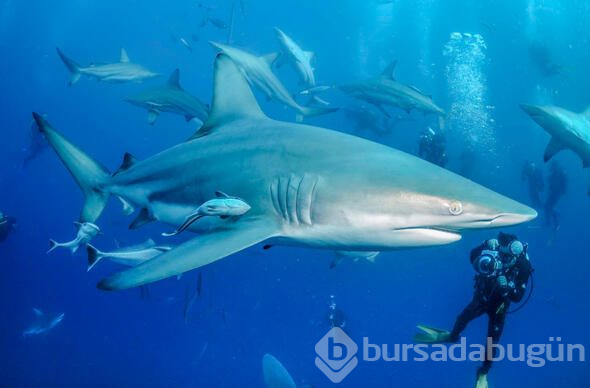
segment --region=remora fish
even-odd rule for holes
[[[380,252],[366,251],[367,252],[351,251],[335,251],[335,257],[330,264],[330,268],[332,269],[339,265],[344,259],[351,259],[356,262],[362,259],[374,263],[376,258]]]
[[[64,313],[58,314],[47,314],[37,308],[32,308],[36,318],[35,322],[28,328],[24,331],[22,335],[26,337],[37,335],[46,334],[54,328],[60,323],[61,323],[65,315]]]
[[[78,82],[81,76],[84,75],[101,81],[118,83],[127,82],[141,82],[147,79],[159,76],[159,74],[153,72],[138,64],[131,63],[127,53],[124,48],[121,48],[120,61],[116,63],[95,65],[91,65],[86,67],[81,66],[67,56],[57,47],[57,53],[71,74],[69,84],[73,85]]]
[[[133,267],[158,256],[174,248],[170,246],[157,246],[154,241],[150,239],[145,243],[120,249],[110,252],[102,252],[90,244],[87,245],[88,265],[87,270],[90,271],[100,260],[105,258],[117,263]]]
[[[177,68],[170,76],[166,85],[151,89],[125,99],[125,101],[148,110],[148,123],[154,124],[161,112],[168,112],[181,115],[185,117],[188,122],[196,118],[202,122],[207,119],[209,112],[209,107],[183,89],[179,80],[179,71]]]
[[[237,195],[252,207],[248,213],[236,220],[207,217],[189,228],[202,234],[157,258],[103,280],[97,286],[102,289],[115,290],[139,286],[201,267],[262,242],[288,244],[335,250],[360,251],[383,251],[404,248],[442,245],[458,241],[465,230],[510,226],[529,221],[537,216],[536,211],[449,171],[398,150],[347,134],[317,127],[272,120],[261,111],[241,71],[227,55],[219,55],[216,60],[212,112],[204,126],[189,140],[129,166],[114,176],[66,139],[38,114],[33,115],[50,144],[81,187],[86,199],[80,219],[91,222],[99,218],[110,195],[123,198],[142,210],[133,224],[138,225],[157,220],[173,225],[181,225],[187,213],[208,199],[209,193],[220,190]]]
[[[397,107],[402,109],[409,113],[413,109],[428,113],[433,113],[442,116],[445,114],[444,110],[437,106],[431,97],[423,93],[415,87],[405,85],[399,82],[395,79],[394,72],[397,62],[393,62],[386,68],[380,76],[368,79],[357,83],[340,86],[342,91],[352,96],[365,101],[374,105],[387,116],[390,116],[382,106],[385,105]]]
[[[66,248],[70,249],[74,254],[81,245],[85,245],[91,241],[94,237],[100,233],[100,228],[96,225],[90,222],[74,222],[75,225],[79,227],[76,238],[68,242],[63,243],[59,243],[51,239],[49,240],[50,248],[47,252],[48,253],[58,248]]]

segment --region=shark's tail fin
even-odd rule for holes
[[[71,86],[75,84],[80,78],[81,76],[80,69],[80,65],[79,65],[74,61],[68,57],[58,48],[56,48],[58,54],[61,59],[70,72],[71,74],[69,84]]]
[[[302,122],[304,118],[312,117],[321,115],[335,112],[339,110],[339,108],[330,108],[323,106],[318,106],[314,107],[302,107],[300,111],[296,116],[296,122]]]
[[[49,242],[49,250],[46,252],[49,253],[51,252],[60,246],[60,244],[54,240],[52,239],[50,239]]]
[[[37,124],[39,131],[43,134],[78,184],[82,191],[85,197],[85,201],[80,218],[80,222],[95,222],[100,216],[106,205],[109,195],[101,189],[110,181],[111,176],[106,169],[69,141],[58,132],[52,128],[50,124],[39,114],[33,112],[33,117]]]
[[[87,271],[90,271],[98,262],[100,260],[104,257],[102,253],[96,248],[90,244],[87,244],[86,248],[88,257],[87,256],[88,266]]]

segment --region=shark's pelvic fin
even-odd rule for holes
[[[123,48],[121,48],[120,55],[120,62],[123,63],[130,63],[130,60],[128,55],[125,49]]]
[[[244,118],[251,118],[264,119],[266,117],[260,108],[252,92],[246,79],[239,69],[227,55],[223,54],[218,54],[215,63],[215,67],[213,91],[213,101],[210,115],[202,127],[192,138],[200,137],[209,133],[222,124]]]
[[[566,148],[557,138],[553,137],[552,137],[545,151],[544,156],[544,161],[547,162],[551,159],[559,152],[565,149]]]
[[[98,288],[106,290],[120,290],[139,286],[177,275],[209,264],[277,235],[279,230],[268,220],[258,220],[236,223],[234,228],[216,231],[197,237],[158,257],[133,268],[116,274],[99,282]]]
[[[154,109],[150,109],[148,112],[148,123],[151,125],[153,125],[159,117],[160,113],[158,110]]]
[[[81,189],[85,197],[85,201],[80,218],[80,222],[94,222],[99,218],[107,203],[109,195],[101,190],[104,185],[108,183],[111,177],[108,171],[101,165],[90,157],[76,146],[70,142],[58,132],[52,128],[50,124],[39,114],[33,112],[33,116],[39,130],[45,137],[76,181]]]

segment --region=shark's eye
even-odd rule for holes
[[[461,202],[459,201],[452,201],[449,206],[449,211],[451,214],[456,216],[462,214],[463,210],[463,207]]]

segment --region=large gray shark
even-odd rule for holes
[[[531,118],[551,135],[551,139],[546,149],[544,156],[544,161],[549,161],[554,155],[563,150],[570,149],[580,157],[584,168],[590,167],[590,107],[581,113],[575,113],[559,107],[551,106],[527,105],[524,104],[520,106]]]
[[[213,46],[219,49],[222,53],[226,55],[236,64],[250,84],[258,88],[270,99],[275,100],[293,109],[298,112],[297,121],[301,121],[305,117],[309,117],[334,112],[338,108],[316,107],[305,107],[298,104],[285,87],[272,71],[271,66],[278,56],[275,54],[271,54],[264,57],[258,57],[238,48],[218,43],[210,42]]]
[[[84,75],[101,81],[117,83],[128,82],[141,82],[147,79],[160,75],[151,71],[140,65],[131,62],[124,48],[121,48],[120,61],[116,63],[95,65],[90,65],[84,68],[68,57],[57,47],[57,53],[71,74],[69,84],[73,85],[78,82],[82,75]]]
[[[281,30],[275,27],[278,39],[281,45],[282,51],[280,58],[276,60],[280,62],[282,61],[289,62],[295,69],[299,75],[301,81],[309,86],[315,86],[315,81],[314,70],[311,65],[311,61],[313,57],[313,52],[305,51],[292,39]],[[285,57],[284,61],[281,57]]]
[[[130,164],[124,163],[125,169],[113,175],[66,139],[38,114],[33,114],[41,130],[80,186],[86,197],[80,220],[93,222],[100,216],[110,195],[119,197],[141,209],[133,227],[155,220],[179,226],[195,208],[218,190],[240,197],[252,207],[239,219],[203,218],[190,226],[189,230],[201,232],[199,236],[154,259],[101,281],[97,287],[110,290],[129,288],[149,283],[204,266],[263,241],[335,250],[379,251],[446,244],[458,241],[463,230],[509,226],[528,221],[538,216],[534,210],[453,173],[398,150],[350,135],[317,127],[272,120],[261,111],[241,71],[228,56],[221,54],[216,59],[212,111],[207,121],[192,139],[163,151],[147,159]]]
[[[264,383],[266,388],[297,388],[297,386],[289,373],[279,360],[270,354],[264,354],[262,362]]]
[[[207,119],[209,112],[209,107],[183,89],[180,84],[179,79],[179,71],[177,68],[171,75],[166,85],[148,90],[131,97],[125,99],[125,101],[148,110],[148,122],[153,125],[161,112],[168,112],[178,114],[184,116],[188,122],[196,118],[202,122]]]
[[[398,82],[395,78],[394,73],[397,62],[393,62],[383,71],[381,75],[356,83],[339,86],[342,91],[352,96],[365,101],[374,105],[383,112],[386,116],[390,116],[382,106],[385,105],[397,107],[404,110],[409,113],[413,109],[428,113],[433,113],[442,116],[445,114],[444,110],[437,106],[434,102],[431,96],[425,94],[413,86],[409,86]]]
[[[61,323],[65,315],[64,313],[58,314],[49,314],[45,313],[39,309],[33,308],[34,313],[36,318],[35,322],[29,327],[23,331],[23,336],[26,337],[37,335],[46,334],[54,328],[60,323]]]

